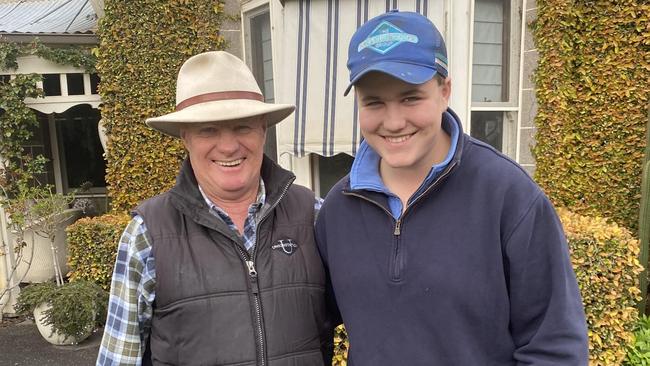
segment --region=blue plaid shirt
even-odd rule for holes
[[[146,343],[149,336],[155,296],[155,263],[151,253],[151,244],[147,239],[145,226],[142,217],[135,216],[125,230],[120,240],[117,257],[112,279],[107,319],[96,365],[141,365]],[[256,201],[250,205],[244,226],[243,237],[247,250],[252,249],[256,239],[256,225],[261,208],[265,202],[265,184],[261,181]],[[211,213],[220,218],[239,236],[239,231],[227,213],[210,201],[199,187]],[[317,197],[314,208],[317,214],[323,201]]]

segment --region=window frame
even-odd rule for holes
[[[522,34],[521,29],[522,16],[521,11],[523,4],[522,0],[503,0],[504,6],[504,17],[502,66],[506,69],[502,75],[504,100],[496,102],[478,102],[472,101],[474,55],[474,37],[475,5],[477,0],[471,0],[470,42],[470,52],[468,66],[469,77],[468,82],[468,105],[467,132],[471,133],[471,122],[473,112],[503,112],[502,139],[502,152],[515,159],[517,150],[518,116],[520,112],[519,97],[521,58],[520,60]]]
[[[268,13],[269,19],[269,31],[271,34],[271,15],[270,6],[268,0],[254,0],[242,4],[241,14],[243,35],[242,37],[243,47],[243,58],[246,64],[256,77],[256,80],[260,75],[264,78],[264,68],[263,63],[255,63],[254,59],[257,55],[261,55],[252,44],[257,40],[253,38],[253,20],[258,17]],[[264,152],[274,161],[278,162],[277,143],[277,139],[275,125],[267,129],[267,135]],[[273,98],[268,98],[268,92],[264,93],[265,101],[270,102],[274,101],[275,97],[275,73],[272,68],[271,75]],[[260,90],[265,91],[265,80],[257,80]],[[271,37],[271,61],[273,65],[273,42]]]

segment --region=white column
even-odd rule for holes
[[[6,254],[0,257],[0,293],[4,292],[6,288],[10,288],[16,285],[13,278],[9,278],[9,274],[11,270],[15,265],[15,260],[12,245],[9,244],[9,236],[7,230],[7,224],[6,215],[3,207],[0,205],[0,238],[5,245],[0,249]],[[0,298],[0,321],[2,318],[2,314],[15,314],[14,307],[20,289],[17,286]]]

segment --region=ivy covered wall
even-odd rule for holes
[[[650,4],[643,0],[576,1],[572,0],[537,0],[537,19],[532,27],[539,56],[539,64],[535,76],[538,111],[535,122],[537,128],[536,145],[533,152],[537,163],[535,177],[556,204],[569,207],[576,212],[610,218],[636,232],[638,224],[641,172],[645,143],[645,128],[648,115],[650,88]]]
[[[112,200],[113,211],[127,211],[142,200],[153,196],[169,188],[173,185],[184,151],[181,143],[149,128],[144,124],[146,118],[160,115],[174,111],[176,75],[183,61],[193,55],[206,51],[224,49],[225,43],[219,32],[220,25],[224,17],[223,1],[175,0],[105,0],[105,16],[101,19],[99,29],[100,44],[97,53],[97,67],[101,80],[99,92],[103,101],[102,118],[110,138],[106,155],[108,163],[107,170],[108,193]]]

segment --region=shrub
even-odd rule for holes
[[[648,26],[649,2],[635,0],[605,1],[537,0],[537,19],[532,27],[539,58],[535,78],[538,109],[535,119],[537,141],[534,151],[536,162],[535,178],[557,206],[570,207],[575,212],[606,217],[636,232],[638,220],[641,173],[645,142],[644,138],[650,94],[650,60],[647,56],[650,43],[650,30]]]
[[[340,325],[335,329],[334,340],[334,354],[332,362],[332,366],[346,366],[349,346],[349,343],[346,331],[344,325]]]
[[[183,145],[177,140],[166,136],[145,126],[145,118],[162,115],[174,111],[176,76],[182,63],[191,56],[206,51],[223,49],[226,43],[219,31],[224,14],[223,2],[219,0],[207,1],[169,1],[151,0],[129,1],[106,0],[105,5],[105,16],[101,19],[98,32],[100,43],[97,53],[97,69],[101,79],[99,91],[103,102],[101,112],[109,139],[106,153],[108,193],[112,200],[113,212],[129,211],[139,202],[162,192],[172,187],[181,161],[184,156]]]
[[[114,215],[108,214],[97,217],[80,219],[66,229],[69,253],[69,261],[70,271],[69,276],[72,281],[82,279],[92,281],[98,284],[106,290],[110,288],[111,277],[116,256],[119,239],[130,218],[126,215]]]
[[[53,282],[31,284],[21,290],[15,308],[18,313],[27,315],[33,312],[35,308],[42,304],[46,303],[51,306],[44,314],[43,320],[45,325],[52,325],[53,334],[57,332],[64,335],[66,340],[69,336],[81,340],[88,334],[90,329],[94,329],[104,323],[108,301],[108,293],[95,283],[81,280],[58,285]]]
[[[643,315],[639,320],[635,329],[634,336],[634,344],[628,348],[627,356],[623,366],[650,366],[650,317]]]
[[[584,303],[589,332],[590,346],[590,364],[608,366],[621,364],[626,354],[626,349],[633,339],[633,330],[638,318],[636,303],[640,300],[639,275],[643,269],[638,260],[639,251],[639,242],[627,229],[600,218],[588,217],[573,213],[565,209],[558,209],[570,247],[573,264]]]

